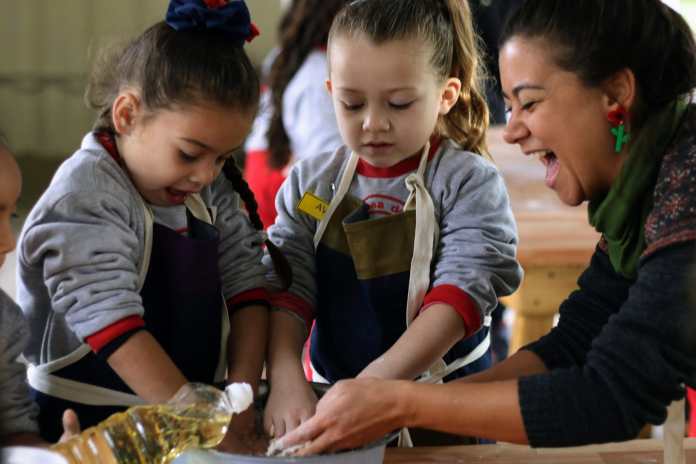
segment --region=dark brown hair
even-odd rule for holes
[[[291,157],[290,142],[287,132],[283,123],[283,95],[289,83],[298,71],[309,54],[318,48],[326,46],[332,21],[337,12],[345,5],[346,0],[295,0],[289,10],[283,18],[280,33],[279,53],[272,65],[269,77],[269,81],[273,110],[267,135],[270,154],[270,166],[275,169],[281,169],[287,165]]]
[[[620,70],[628,68],[635,74],[638,90],[638,105],[631,118],[636,127],[640,127],[648,115],[681,95],[689,93],[696,84],[696,49],[692,32],[681,16],[659,0],[526,0],[509,19],[501,35],[500,46],[515,36],[543,40],[554,52],[555,63],[562,69],[576,74],[588,86],[597,86]]]
[[[242,46],[231,43],[225,33],[214,29],[177,31],[164,22],[159,22],[122,48],[107,50],[95,64],[85,97],[89,106],[99,112],[93,130],[114,133],[111,110],[114,100],[122,89],[130,87],[137,89],[146,115],[152,115],[158,111],[180,106],[210,103],[220,106],[234,108],[252,113],[257,109],[260,91],[259,79],[253,66]],[[254,196],[233,159],[229,159],[223,168],[223,172],[245,204],[251,221],[256,229],[263,230]],[[266,245],[284,284],[288,287],[291,279],[289,266],[275,246],[266,239]]]
[[[488,125],[489,113],[483,92],[483,81],[485,74],[481,58],[479,38],[475,33],[468,1],[462,0],[358,0],[351,3],[336,16],[330,32],[329,43],[337,36],[365,36],[375,44],[395,40],[416,38],[431,46],[432,52],[431,64],[436,73],[444,80],[451,77],[460,78],[462,85],[459,100],[447,115],[441,119],[436,130],[438,134],[452,139],[465,149],[481,154],[487,154],[485,135]]]

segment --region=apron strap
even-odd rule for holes
[[[126,393],[59,377],[51,373],[78,361],[92,351],[84,344],[74,351],[65,356],[38,366],[29,363],[27,374],[28,382],[32,388],[47,395],[69,401],[77,401],[84,404],[95,406],[131,406],[145,404],[144,400],[136,395]]]
[[[143,254],[138,271],[138,285],[137,289],[138,293],[142,290],[149,268],[152,248],[153,236],[154,215],[151,209],[146,204],[139,195],[137,197],[140,203],[144,213],[144,247]]]
[[[356,170],[359,159],[358,155],[354,152],[352,152],[342,176],[337,190],[334,197],[331,201],[328,210],[317,226],[314,237],[314,248],[316,250],[327,227],[333,215],[349,190]]]
[[[212,210],[209,212],[208,208],[199,193],[194,193],[186,197],[185,205],[195,218],[210,225],[214,225],[216,211]]]
[[[445,364],[442,358],[437,362],[424,374],[415,381],[429,384],[440,383],[446,377],[459,369],[464,367],[478,360],[485,355],[490,347],[491,340],[490,329],[484,339],[477,345],[475,349],[470,352],[465,356],[456,359],[449,364]],[[490,327],[491,321],[491,317],[487,316],[483,327]]]
[[[408,327],[415,318],[423,302],[424,297],[430,286],[430,275],[434,249],[438,241],[439,230],[436,222],[434,204],[424,182],[424,176],[431,144],[426,143],[422,153],[417,172],[407,176],[405,182],[410,194],[403,209],[406,211],[415,209],[416,215],[415,236],[409,278],[409,286],[406,311],[406,326]]]

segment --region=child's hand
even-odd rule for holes
[[[5,446],[29,446],[47,448],[51,447],[53,444],[42,439],[38,433],[17,433],[3,437],[0,441],[0,447]],[[61,443],[80,433],[80,425],[76,413],[70,409],[64,411],[62,420],[64,432],[57,443]]]
[[[264,428],[272,438],[278,438],[296,428],[303,422],[313,416],[317,402],[317,398],[309,383],[302,378],[294,382],[283,382],[272,385],[264,413]]]
[[[60,443],[64,442],[75,436],[80,434],[81,430],[80,424],[77,415],[74,411],[70,409],[66,409],[63,414],[62,418],[63,432],[59,440],[59,444]]]
[[[256,427],[256,409],[252,406],[241,414],[235,415],[231,419],[227,433],[221,443],[217,446],[217,450],[224,452],[248,455],[261,455],[265,453],[269,443],[269,439],[262,434]]]

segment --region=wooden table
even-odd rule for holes
[[[494,160],[499,167],[505,179],[518,227],[519,237],[518,258],[525,271],[525,278],[519,290],[504,301],[516,311],[510,346],[511,354],[523,345],[535,340],[549,331],[560,304],[576,286],[577,277],[587,265],[600,236],[588,223],[586,205],[570,207],[561,203],[556,193],[544,185],[545,168],[536,157],[525,157],[517,145],[509,145],[502,140],[502,127],[492,127],[488,134],[488,146]]]
[[[449,463],[474,464],[639,464],[656,464],[663,463],[663,453],[662,442],[658,440],[634,440],[629,442],[571,448],[551,449],[533,449],[527,446],[506,444],[467,446],[402,449],[392,448],[387,449],[384,464]],[[685,439],[686,463],[696,463],[696,438]]]

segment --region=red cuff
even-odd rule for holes
[[[424,298],[423,307],[419,310],[421,312],[438,303],[446,304],[452,306],[464,321],[467,336],[474,333],[481,327],[482,323],[480,312],[476,304],[468,294],[456,286],[445,284],[433,288]]]
[[[99,352],[102,348],[121,335],[132,330],[139,328],[144,327],[145,323],[142,317],[136,315],[134,316],[127,317],[85,338],[85,341],[95,353]]]
[[[291,311],[296,314],[304,320],[308,331],[310,330],[314,319],[314,309],[310,303],[299,297],[289,292],[280,292],[271,294],[271,306]]]
[[[257,288],[242,292],[230,298],[226,301],[227,307],[230,312],[252,304],[259,304],[267,306],[270,300],[270,294],[268,290],[264,288]]]

